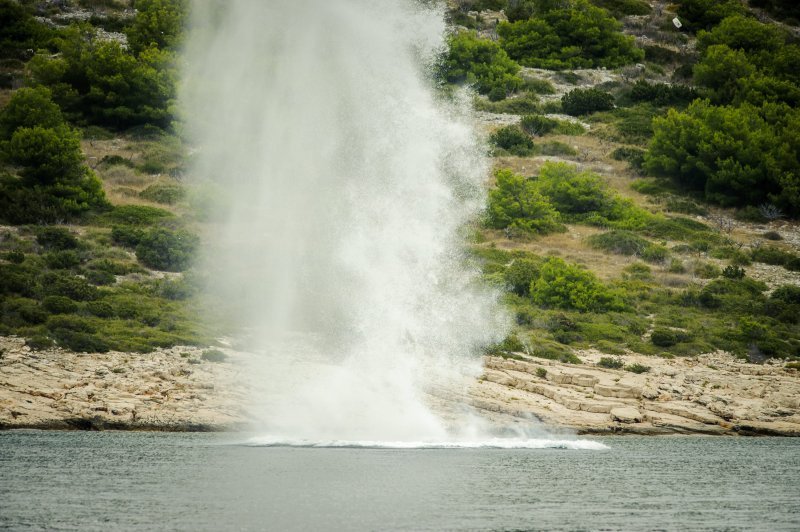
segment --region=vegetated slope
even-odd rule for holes
[[[763,22],[741,1],[722,3],[685,0],[670,12],[665,2],[593,2],[611,11],[601,15],[585,2],[453,2],[451,16],[460,40],[470,39],[475,47],[493,45],[506,72],[522,80],[511,90],[484,89],[483,72],[492,72],[492,65],[464,66],[481,93],[474,100],[493,148],[496,167],[486,217],[474,231],[473,252],[488,281],[505,290],[505,300],[516,316],[515,333],[491,352],[578,362],[575,352],[591,348],[610,355],[685,356],[724,350],[756,363],[771,357],[794,359],[800,355],[800,243],[795,218],[798,212],[798,173],[797,82],[793,65],[800,55],[791,19],[778,17],[780,25],[762,16]],[[593,36],[606,35],[599,47],[584,50],[570,32],[590,30]],[[592,65],[614,68],[570,69],[570,53],[594,59]],[[629,53],[611,43],[623,42],[626,34],[643,54]],[[562,20],[579,20],[584,29],[559,27]],[[456,46],[447,64],[458,63]]]
[[[592,347],[611,353],[686,355],[722,349],[753,359],[798,356],[798,237],[791,217],[797,214],[796,42],[781,2],[759,4],[784,25],[760,22],[741,2],[682,1],[677,6],[683,29],[676,29],[666,2],[608,0],[559,2],[464,0],[450,3],[449,15],[455,29],[438,75],[445,84],[472,84],[479,94],[474,101],[493,147],[497,167],[485,220],[475,229],[472,250],[487,279],[506,290],[505,301],[517,316],[518,331],[496,350],[576,361],[574,349]],[[76,350],[145,350],[182,343],[204,343],[220,330],[206,329],[193,312],[200,275],[187,269],[209,215],[205,207],[212,190],[181,183],[188,150],[174,130],[175,57],[185,3],[180,0],[139,0],[134,13],[127,1],[85,2],[41,12],[28,5],[2,0],[4,54],[1,127],[6,164],[0,185],[3,222],[2,333],[28,337],[32,347],[56,344]]]
[[[31,349],[44,349],[56,345],[76,351],[101,352],[111,350],[141,352],[181,344],[210,344],[219,331],[205,325],[197,310],[199,276],[190,269],[207,210],[203,208],[207,194],[200,186],[187,187],[181,182],[187,149],[172,127],[176,79],[175,46],[180,38],[182,0],[139,0],[136,13],[122,1],[63,3],[45,8],[9,0],[0,0],[2,74],[0,133],[3,161],[0,171],[0,247],[0,334],[23,336]]]

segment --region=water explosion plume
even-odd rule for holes
[[[479,347],[497,340],[503,333],[493,295],[477,285],[475,272],[466,266],[460,230],[480,213],[484,200],[481,184],[489,170],[480,142],[455,104],[438,102],[429,73],[444,43],[445,28],[441,11],[422,3],[393,0],[234,0],[223,2],[196,2],[187,53],[184,99],[190,131],[199,147],[194,173],[216,183],[222,222],[209,244],[208,265],[216,274],[213,289],[260,342],[259,364],[249,370],[266,391],[254,401],[254,410],[271,436],[325,440],[434,440],[448,437],[448,429],[426,404],[426,392],[449,385],[479,366]]]

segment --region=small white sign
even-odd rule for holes
[[[676,28],[680,29],[681,27],[682,29],[682,24],[678,17],[675,17],[672,21]]]

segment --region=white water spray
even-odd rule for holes
[[[254,401],[254,412],[271,438],[316,441],[446,441],[455,434],[425,403],[426,392],[447,387],[479,370],[479,347],[498,340],[505,332],[492,294],[476,285],[476,273],[465,266],[459,230],[479,213],[484,201],[481,185],[489,170],[483,147],[456,105],[438,102],[426,71],[443,45],[444,28],[442,12],[409,0],[233,0],[195,3],[187,55],[184,97],[191,132],[199,146],[194,174],[218,183],[225,218],[209,247],[208,264],[216,273],[216,293],[224,296],[239,321],[251,328],[264,354],[250,371],[266,391]]]

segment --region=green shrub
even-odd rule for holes
[[[141,263],[151,268],[164,271],[183,271],[190,265],[199,242],[197,237],[185,231],[174,231],[163,228],[157,228],[146,232],[136,247],[136,256]]]
[[[177,185],[167,184],[153,184],[148,187],[139,193],[139,197],[162,204],[174,205],[185,198],[185,190],[181,187]]]
[[[597,362],[597,366],[609,369],[620,369],[624,366],[624,362],[620,358],[605,357],[601,357],[599,361]]]
[[[610,110],[614,108],[614,99],[612,95],[595,88],[587,89],[574,89],[564,95],[561,99],[562,109],[564,113],[574,116],[578,116],[596,112]]]
[[[23,252],[16,250],[15,250],[4,253],[2,256],[3,259],[13,264],[20,264],[24,262],[25,258],[25,254]]]
[[[638,235],[629,231],[619,230],[614,230],[604,233],[593,235],[588,239],[589,244],[594,248],[620,255],[633,256],[641,256],[650,245],[650,242]]]
[[[151,47],[132,53],[132,48],[127,48],[118,42],[99,37],[89,24],[75,24],[59,31],[59,38],[55,41],[59,54],[39,53],[28,63],[32,84],[48,86],[53,92],[53,97],[67,115],[75,119],[119,129],[142,124],[152,124],[169,128],[176,97],[177,68],[175,52]]]
[[[536,78],[525,79],[524,83],[525,89],[536,94],[549,95],[557,93],[555,87],[549,80]]]
[[[647,366],[637,363],[624,366],[624,370],[630,372],[638,374],[649,372],[651,368]]]
[[[47,296],[42,301],[42,307],[51,314],[72,314],[78,311],[78,306],[74,301],[67,297],[63,296]]]
[[[174,177],[178,177],[183,173],[185,161],[185,148],[180,138],[175,136],[165,135],[158,135],[154,141],[145,143],[143,147],[143,151],[140,164],[138,165],[138,169],[145,173],[152,175],[158,175],[165,174]]]
[[[93,333],[97,331],[95,324],[89,319],[80,316],[64,314],[52,315],[47,320],[47,328],[52,331],[59,330],[65,330],[89,333]]]
[[[722,270],[714,264],[706,262],[698,262],[693,263],[693,273],[697,276],[704,279],[713,279],[718,277],[722,274]]]
[[[145,230],[131,226],[115,226],[112,228],[111,235],[112,241],[116,244],[121,246],[135,248],[141,241],[145,235]]]
[[[694,201],[689,199],[669,195],[666,199],[664,204],[667,211],[673,213],[678,213],[704,216],[708,214],[708,210]]]
[[[535,182],[540,192],[551,201],[556,209],[569,221],[589,223],[593,225],[608,225],[614,222],[632,221],[632,217],[638,216],[629,202],[622,200],[612,192],[599,175],[588,171],[580,172],[575,166],[565,163],[546,163],[540,170]]]
[[[697,92],[692,88],[685,85],[675,85],[663,83],[652,83],[642,80],[638,80],[631,88],[627,96],[631,100],[635,102],[646,102],[661,106],[671,106],[690,103],[697,98]]]
[[[496,188],[490,191],[486,219],[486,226],[497,229],[510,229],[517,230],[527,233],[547,233],[560,230],[558,214],[550,203],[537,190],[536,184],[531,180],[507,170],[499,170],[495,172]]]
[[[578,153],[576,149],[563,142],[557,141],[550,141],[538,145],[535,150],[538,155],[553,156],[560,156],[564,157],[569,156],[576,156]]]
[[[86,170],[82,177],[67,183],[63,182],[46,185],[40,185],[29,183],[22,179],[0,173],[0,220],[12,224],[39,224],[58,223],[78,219],[92,209],[101,210],[107,206],[101,183],[93,173]]]
[[[504,272],[504,277],[510,291],[520,296],[528,296],[530,293],[530,287],[532,283],[539,275],[539,262],[529,259],[515,259]]]
[[[793,285],[783,285],[774,290],[770,297],[771,299],[785,302],[791,304],[800,305],[800,287]]]
[[[129,168],[135,168],[136,165],[130,160],[118,155],[106,155],[100,160],[100,164],[107,167],[116,166],[123,166]]]
[[[740,280],[736,280],[724,278],[716,279],[707,284],[700,292],[698,299],[701,305],[708,308],[718,308],[730,312],[756,314],[761,311],[765,300],[763,293],[768,287],[763,283],[746,277]]]
[[[800,256],[790,252],[785,251],[775,247],[767,246],[763,246],[751,251],[751,257],[752,261],[772,265],[782,266],[791,271],[800,271]]]
[[[184,0],[136,0],[136,14],[132,24],[125,29],[130,48],[136,55],[141,54],[154,47],[158,49],[175,49],[181,44],[188,11],[188,2]]]
[[[33,296],[38,287],[38,283],[35,272],[21,265],[6,265],[0,264],[0,294],[26,296]]]
[[[542,367],[538,367],[536,370],[536,374],[539,378],[546,379],[547,375],[547,369],[546,369]]]
[[[105,215],[106,219],[113,223],[131,226],[151,226],[157,224],[165,219],[172,218],[174,215],[168,211],[154,207],[138,205],[124,205],[117,206],[110,212]]]
[[[492,95],[492,100],[499,100],[520,89],[523,85],[523,80],[518,75],[520,68],[518,64],[509,58],[505,51],[495,41],[479,38],[474,32],[459,32],[448,38],[449,50],[440,67],[440,76],[450,83],[466,83],[474,86],[479,93]]]
[[[21,88],[14,92],[11,98],[0,113],[0,140],[9,140],[15,131],[21,128],[32,128],[38,126],[45,128],[56,128],[65,124],[60,108],[52,100],[51,92],[42,86],[35,88]]]
[[[637,16],[646,15],[651,12],[651,8],[648,2],[644,0],[593,0],[597,6],[605,9],[618,18],[629,16]]]
[[[139,267],[122,263],[107,259],[101,259],[90,262],[88,266],[90,268],[96,270],[110,273],[114,275],[126,275],[138,270]],[[138,243],[137,239],[136,243]]]
[[[54,341],[50,338],[46,336],[41,335],[37,335],[30,338],[26,339],[25,345],[29,347],[32,351],[39,351],[43,350],[48,349],[54,346]]]
[[[653,134],[653,130],[652,123],[654,118],[662,114],[661,109],[650,103],[639,103],[629,107],[622,107],[615,109],[611,115],[613,118],[613,123],[617,133],[611,138],[621,142],[639,144],[644,144],[649,141]]]
[[[615,149],[611,154],[612,159],[620,161],[627,161],[634,169],[641,169],[643,165],[644,161],[645,150],[633,147],[621,147]]]
[[[98,301],[91,301],[86,303],[85,308],[88,313],[94,316],[102,318],[109,318],[115,316],[115,312],[112,305],[105,301],[100,300]]]
[[[37,325],[43,323],[47,320],[47,314],[39,305],[36,301],[26,298],[13,298],[2,301],[1,309],[2,323],[12,326],[16,326]]]
[[[36,229],[36,239],[37,243],[47,250],[51,251],[70,250],[78,248],[79,242],[75,236],[68,230],[60,227],[41,227]]]
[[[159,297],[174,301],[182,301],[187,300],[197,295],[200,290],[200,286],[185,277],[180,279],[164,280],[158,283],[156,292]]]
[[[82,260],[78,253],[74,250],[62,250],[48,253],[43,256],[46,266],[51,269],[71,269],[76,267],[81,264]]]
[[[657,346],[666,348],[671,347],[679,343],[688,341],[690,338],[687,334],[681,331],[677,331],[672,329],[656,328],[651,335],[651,342]]]
[[[516,334],[512,333],[507,336],[503,341],[487,348],[486,353],[490,355],[501,356],[506,354],[524,352],[526,351],[525,347]]]
[[[550,360],[556,360],[563,363],[578,364],[582,363],[580,359],[569,348],[559,344],[539,339],[530,347],[528,354],[535,357]]]
[[[511,126],[501,127],[490,135],[490,141],[492,145],[512,155],[523,157],[528,156],[533,154],[534,144],[530,136],[523,131],[519,126]]]
[[[711,28],[727,17],[738,14],[742,14],[746,12],[746,8],[737,0],[681,0],[678,5],[677,13],[686,28],[694,31]]]
[[[481,111],[500,114],[515,114],[519,115],[532,114],[542,112],[538,97],[530,93],[516,97],[510,97],[501,101],[489,101],[479,98],[475,100],[474,106],[477,111]]]
[[[644,250],[641,255],[642,259],[648,262],[655,263],[662,263],[667,259],[669,254],[669,250],[665,247],[660,245],[654,244],[649,244]]]
[[[680,52],[677,52],[669,48],[657,45],[645,45],[643,49],[645,53],[645,60],[654,63],[661,65],[669,65],[679,63],[683,57]]]
[[[725,206],[755,205],[772,202],[789,213],[800,212],[800,197],[795,194],[792,181],[785,177],[799,164],[794,154],[787,158],[780,154],[778,146],[795,145],[797,141],[794,123],[800,119],[800,115],[792,110],[760,109],[746,103],[737,108],[712,106],[708,100],[696,100],[684,113],[671,109],[666,116],[653,119],[653,135],[645,161],[645,169],[653,174],[672,178],[681,186],[703,192],[705,200]]]
[[[65,296],[75,301],[90,301],[98,298],[99,294],[97,288],[91,285],[81,278],[64,272],[45,273],[41,279],[41,288],[43,295]]]
[[[733,265],[729,265],[724,268],[722,272],[722,276],[729,279],[739,280],[744,278],[746,273],[744,269],[739,266]]]
[[[524,131],[530,135],[537,136],[542,136],[554,130],[558,124],[556,120],[548,118],[542,115],[527,115],[521,118],[520,126]]]
[[[524,18],[525,7],[517,5],[509,18],[514,21],[500,23],[497,28],[501,46],[510,57],[525,66],[553,69],[602,67],[615,68],[644,58],[644,53],[635,46],[634,39],[621,33],[621,25],[604,10],[592,5],[586,0],[575,0],[568,3],[551,3],[538,6],[530,11],[532,16]]]
[[[37,22],[27,7],[21,3],[13,0],[1,0],[0,5],[0,58],[12,58],[23,57],[26,50],[42,48],[50,36],[50,31],[48,27]]]
[[[4,177],[0,182],[0,216],[11,223],[37,223],[52,222],[60,218],[74,218],[83,214],[92,208],[104,207],[107,203],[99,179],[85,166],[78,133],[67,126],[46,127],[37,125],[30,127],[19,127],[13,133],[9,141],[3,143],[2,150],[7,161],[16,167],[19,179]]]
[[[531,298],[536,304],[549,308],[573,309],[580,312],[608,310],[622,310],[626,307],[619,295],[605,287],[592,273],[569,264],[558,258],[549,258],[541,264],[539,277],[532,284],[530,290]]]
[[[652,271],[650,267],[645,264],[637,262],[626,267],[623,271],[625,277],[631,279],[646,280],[652,280]]]
[[[107,342],[97,335],[79,331],[64,329],[56,329],[51,331],[52,336],[54,337],[60,346],[75,352],[98,353],[108,352],[110,348]]]
[[[91,283],[95,285],[102,286],[112,285],[116,282],[116,278],[114,274],[106,271],[100,270],[89,270],[85,272],[86,279]]]
[[[686,268],[684,264],[681,260],[673,258],[667,268],[667,271],[671,273],[680,274],[686,273]]]

